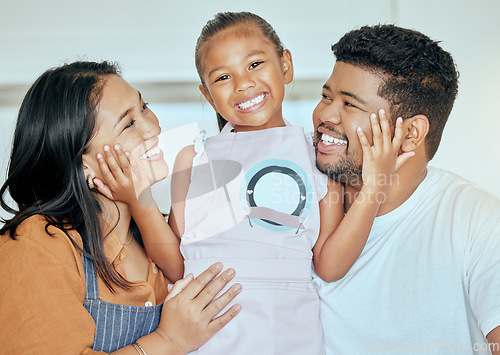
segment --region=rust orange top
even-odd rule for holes
[[[0,320],[1,328],[0,335],[1,353],[74,354],[87,354],[102,353],[91,350],[95,332],[94,320],[83,306],[86,291],[86,287],[82,255],[62,231],[54,227],[49,227],[52,237],[45,232],[46,221],[42,215],[36,215],[27,219],[18,227],[16,240],[11,239],[9,235],[0,235]],[[134,282],[131,290],[127,291],[114,285],[115,294],[111,292],[105,285],[98,277],[99,296],[102,301],[135,306],[145,306],[147,301],[154,305],[164,302],[169,282],[150,259],[148,280],[143,282]],[[124,274],[121,264],[126,252],[116,234],[112,233],[104,240],[104,252],[119,273]],[[77,244],[82,248],[82,240],[79,234],[74,231],[69,234]]]

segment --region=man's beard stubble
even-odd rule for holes
[[[331,179],[344,184],[355,186],[362,184],[362,165],[355,163],[352,159],[347,156],[342,156],[340,160],[334,163],[320,163],[316,160],[316,166],[320,172],[326,175]],[[319,154],[316,150],[316,156]]]
[[[318,162],[318,155],[317,144],[321,139],[321,135],[317,129],[314,138],[314,144],[316,156],[316,166],[320,172],[326,175],[331,179],[341,183],[353,186],[362,186],[362,164],[356,163],[357,157],[362,157],[362,151],[359,149],[350,150],[349,141],[346,135],[332,127],[322,122],[319,127],[324,127],[340,136],[348,142],[346,148],[345,154],[337,159],[340,159],[333,163],[325,162],[327,163],[322,163]]]

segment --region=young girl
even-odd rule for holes
[[[182,150],[176,159],[172,181],[172,211],[169,222],[174,233],[181,238],[180,249],[184,258],[184,273],[197,274],[215,261],[220,261],[237,271],[236,280],[244,286],[239,298],[242,308],[239,316],[197,352],[211,354],[323,354],[322,333],[319,317],[319,299],[311,283],[311,260],[319,276],[328,281],[338,280],[346,274],[362,251],[378,208],[383,187],[377,183],[377,177],[388,177],[412,155],[397,156],[403,135],[400,119],[396,124],[395,139],[391,142],[389,124],[384,112],[380,111],[380,124],[373,113],[371,117],[372,130],[379,138],[372,148],[362,131],[358,130],[363,153],[364,186],[344,219],[341,184],[329,180],[315,169],[314,148],[308,143],[301,127],[291,126],[282,118],[282,106],[286,85],[294,79],[290,50],[284,49],[276,33],[266,21],[253,13],[220,13],[204,27],[196,45],[196,65],[201,81],[200,90],[217,113],[221,133]],[[147,212],[155,207],[143,207],[132,196],[129,200],[134,218],[140,226],[149,256],[163,269],[171,271],[178,258],[166,256],[177,252],[175,243],[165,241],[172,233],[158,216]],[[120,175],[120,170],[109,153],[108,164]],[[112,179],[112,191],[119,191],[116,181]],[[108,169],[103,159],[102,170]]]

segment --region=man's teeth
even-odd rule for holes
[[[244,110],[253,106],[263,101],[265,97],[265,94],[261,94],[253,99],[237,105],[240,109]]]
[[[151,149],[147,151],[142,155],[141,156],[142,159],[145,159],[150,158],[160,153],[161,151],[161,150],[157,145],[156,147]]]
[[[321,139],[324,144],[327,145],[335,144],[336,145],[346,145],[348,141],[336,138],[335,138],[325,134],[322,134]]]

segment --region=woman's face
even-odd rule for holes
[[[139,92],[130,86],[127,82],[117,75],[110,75],[105,78],[106,82],[102,91],[102,98],[97,107],[96,132],[88,144],[89,150],[84,156],[84,164],[89,171],[90,176],[101,178],[101,174],[96,157],[98,153],[103,153],[103,146],[108,145],[113,150],[114,144],[120,144],[123,150],[130,153],[130,161],[133,171],[135,189],[148,187],[168,176],[168,168],[158,144],[158,137],[161,131],[157,118],[144,101]]]

